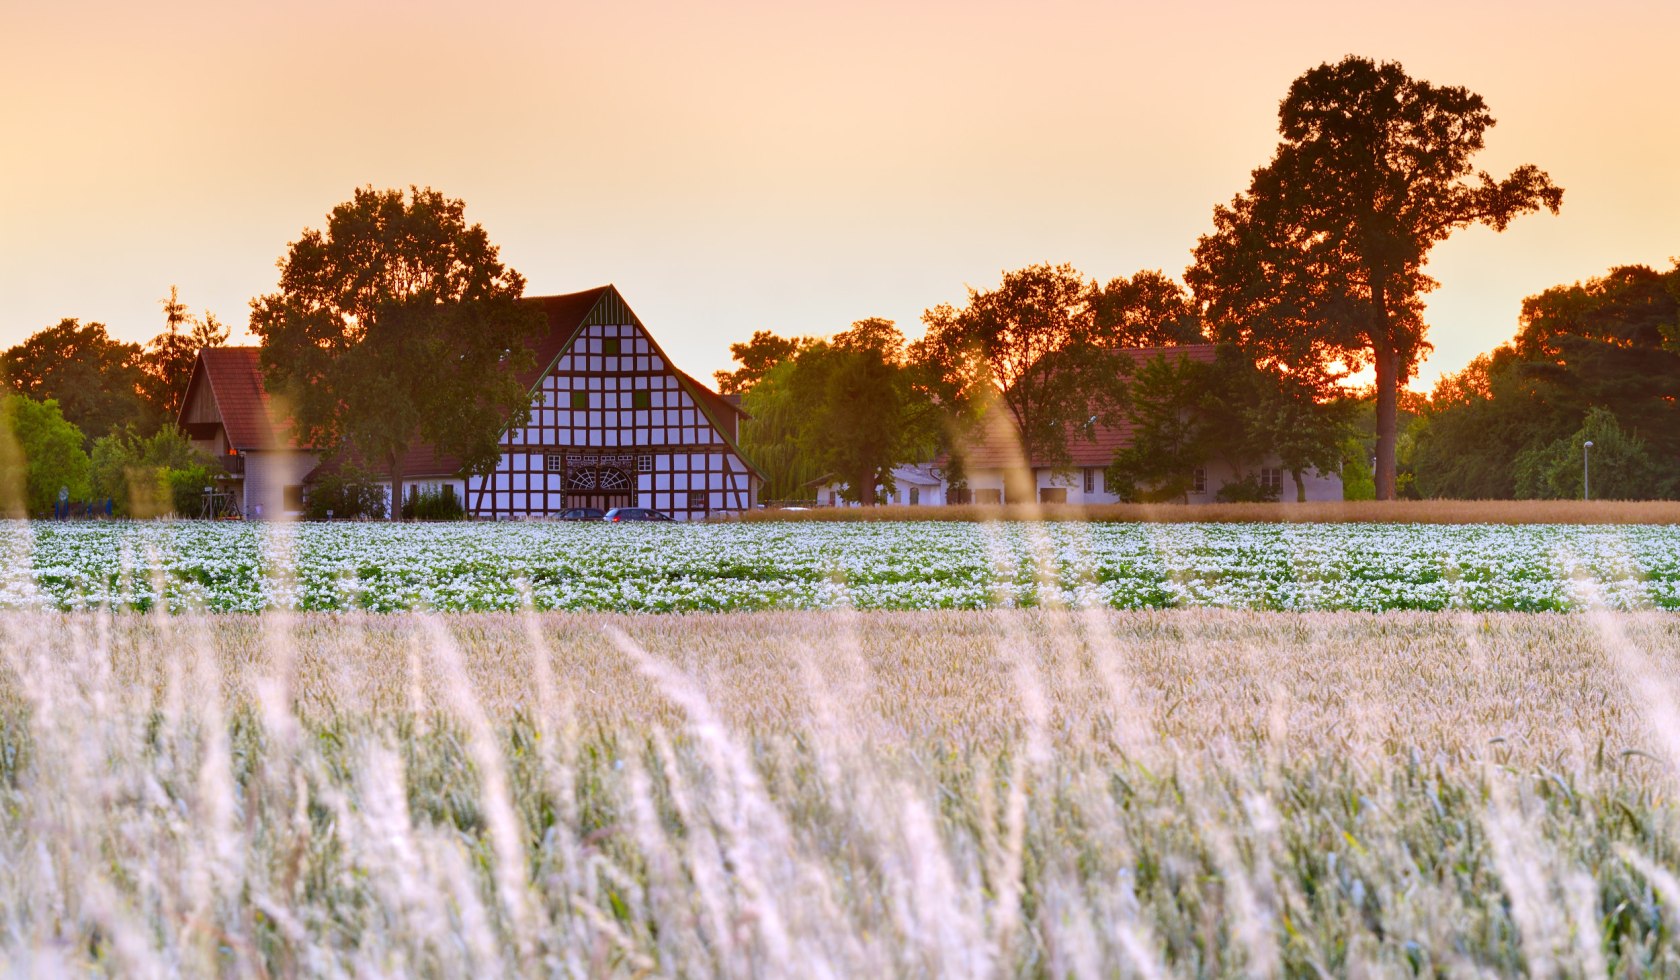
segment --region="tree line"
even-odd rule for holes
[[[1619,266],[1584,282],[1552,288],[1523,301],[1516,338],[1439,381],[1428,400],[1416,405],[1404,430],[1402,461],[1410,495],[1425,497],[1520,498],[1577,498],[1583,495],[1589,461],[1592,496],[1619,499],[1680,498],[1680,259],[1664,272],[1642,265]]]
[[[925,336],[911,343],[889,319],[863,319],[829,340],[761,332],[730,347],[738,368],[714,375],[720,392],[739,395],[749,418],[742,426],[742,448],[766,474],[765,500],[810,499],[818,482],[837,482],[845,499],[874,504],[877,490],[893,492],[895,467],[939,458],[954,487],[965,485],[965,443],[993,417],[1007,418],[1023,459],[1053,466],[1066,462],[1079,439],[1094,440],[1098,427],[1129,423],[1135,440],[1109,467],[1107,484],[1126,499],[1169,500],[1185,494],[1192,462],[1223,458],[1239,472],[1276,458],[1300,481],[1304,473],[1336,471],[1354,447],[1352,397],[1325,398],[1284,372],[1263,368],[1228,344],[1212,362],[1166,357],[1138,362],[1127,351],[1210,342],[1209,326],[1187,290],[1158,270],[1146,270],[1102,284],[1067,265],[1037,265],[1004,273],[996,289],[971,289],[964,307],[941,304],[924,313]],[[1229,487],[1222,499],[1268,499],[1253,475]]]
[[[1153,269],[1099,283],[1065,264],[1006,271],[993,289],[970,288],[965,304],[930,307],[914,342],[888,320],[864,319],[826,340],[761,331],[730,349],[739,367],[718,375],[720,389],[744,397],[743,449],[770,475],[765,498],[802,497],[815,479],[835,479],[860,501],[891,485],[894,466],[939,456],[960,483],[963,437],[989,418],[1007,418],[1026,457],[1054,464],[1101,425],[1127,423],[1135,438],[1109,465],[1109,485],[1138,500],[1182,497],[1190,465],[1221,458],[1242,474],[1268,458],[1292,473],[1298,496],[1305,473],[1339,470],[1352,494],[1498,496],[1571,493],[1567,456],[1588,440],[1627,483],[1603,482],[1602,492],[1649,496],[1676,493],[1671,330],[1666,326],[1674,274],[1633,267],[1526,301],[1518,337],[1420,399],[1404,388],[1429,346],[1421,298],[1437,285],[1424,271],[1432,246],[1471,224],[1502,230],[1524,213],[1559,210],[1564,192],[1532,164],[1498,177],[1475,166],[1494,117],[1478,94],[1410,77],[1399,64],[1352,57],[1305,71],[1280,102],[1277,148],[1228,203],[1217,205],[1180,281]],[[277,291],[252,301],[251,329],[261,339],[264,383],[289,405],[297,435],[349,473],[366,466],[391,480],[400,498],[403,458],[415,444],[432,444],[478,473],[495,465],[499,433],[530,409],[516,380],[543,318],[522,299],[524,278],[502,264],[482,227],[465,223],[462,203],[429,188],[363,189],[287,247]],[[11,448],[0,447],[0,466],[57,470],[29,475],[29,508],[60,485],[77,490],[81,451],[88,490],[123,499],[109,473],[187,469],[171,426],[196,351],[227,336],[212,316],[190,317],[172,293],[165,305],[166,330],[146,346],[115,342],[100,325],[65,319],[3,355]],[[1124,351],[1201,342],[1219,345],[1217,358],[1139,361]],[[1241,477],[1222,491],[1232,499],[1275,492]],[[1368,392],[1350,392],[1347,379],[1369,368],[1376,377]]]
[[[113,339],[104,324],[65,318],[0,354],[0,512],[49,514],[62,489],[79,508],[104,500],[112,514],[191,512],[215,468],[174,425],[199,349],[226,344],[230,331],[212,312],[191,313],[173,286],[162,305],[165,328],[144,345]]]
[[[924,439],[888,452],[888,443],[866,463],[820,449],[832,434],[886,425],[872,418],[875,412],[943,416],[941,451],[951,456],[990,405],[1007,412],[1026,460],[1065,461],[1069,444],[1099,424],[1125,419],[1135,431],[1132,445],[1109,466],[1110,485],[1136,499],[1170,499],[1183,494],[1192,466],[1209,459],[1225,459],[1240,473],[1275,457],[1293,476],[1299,497],[1304,472],[1364,469],[1356,423],[1369,419],[1372,494],[1388,500],[1402,491],[1398,464],[1404,386],[1429,348],[1421,297],[1437,285],[1423,270],[1433,245],[1475,223],[1503,231],[1519,215],[1545,209],[1556,213],[1563,195],[1543,170],[1523,164],[1501,179],[1474,167],[1486,133],[1495,123],[1483,99],[1463,88],[1413,79],[1398,65],[1354,57],[1323,64],[1297,78],[1279,107],[1279,142],[1271,160],[1253,171],[1248,187],[1213,210],[1213,230],[1197,239],[1182,287],[1160,272],[1145,272],[1098,287],[1068,266],[1037,266],[1005,273],[996,290],[971,290],[961,309],[945,305],[924,312],[925,335],[892,361],[915,396],[904,410],[891,401],[832,400],[832,407],[790,414],[787,405],[831,405],[795,366],[806,357],[825,356],[823,344],[762,332],[731,349],[741,367],[717,378],[759,409],[743,439],[772,478],[768,493],[797,495],[811,478],[834,476],[849,482],[849,496],[872,500],[874,483],[890,488],[891,468],[926,450]],[[1186,343],[1213,342],[1223,349],[1212,363],[1171,358],[1141,365],[1116,350]],[[1365,368],[1376,374],[1366,411],[1344,383]],[[1267,493],[1245,477],[1221,492],[1233,500]]]

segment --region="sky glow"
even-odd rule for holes
[[[1570,3],[1178,5],[1063,3],[651,4],[21,4],[4,0],[0,164],[0,346],[71,316],[105,322],[118,337],[142,342],[163,328],[159,303],[173,283],[195,312],[208,307],[243,336],[250,298],[276,288],[275,260],[358,186],[430,185],[461,199],[537,295],[615,283],[681,367],[703,378],[729,363],[727,345],[759,329],[827,335],[867,316],[887,316],[916,337],[921,311],[1032,262],[1069,262],[1100,281],[1152,267],[1180,277],[1215,203],[1228,200],[1272,154],[1278,101],[1301,71],[1350,53],[1402,62],[1413,76],[1480,92],[1498,120],[1479,163],[1500,176],[1522,162],[1540,165],[1566,190],[1561,216],[1527,215],[1502,234],[1471,228],[1435,250],[1428,315],[1435,350],[1413,385],[1421,388],[1513,335],[1522,297],[1629,262],[1664,266],[1680,249],[1680,130],[1672,95],[1672,47],[1680,32],[1680,4],[1620,0],[1591,9]]]

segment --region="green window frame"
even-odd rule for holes
[[[633,390],[631,399],[632,409],[651,409],[651,392],[647,390]]]
[[[588,391],[575,390],[570,393],[570,405],[573,410],[587,410],[589,407]]]

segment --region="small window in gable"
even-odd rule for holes
[[[647,390],[639,389],[632,392],[631,405],[632,409],[651,409],[651,392]]]
[[[619,338],[607,338],[602,341],[604,355],[617,355],[621,352],[620,348],[621,342]]]
[[[587,410],[589,407],[589,400],[587,391],[572,391],[570,394],[570,405],[573,410]]]

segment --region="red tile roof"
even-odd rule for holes
[[[297,448],[288,426],[275,424],[270,399],[263,384],[259,359],[260,347],[217,347],[201,350],[182,408],[184,413],[194,385],[208,384],[230,445],[237,450],[272,450]]]
[[[223,347],[203,350],[189,387],[200,383],[200,373],[209,382],[231,444],[238,450],[269,450],[297,448],[288,428],[273,418],[274,408],[263,384],[258,347]],[[526,298],[543,309],[549,328],[531,346],[534,365],[520,373],[518,381],[528,389],[534,388],[557,358],[568,347],[585,320],[613,286],[609,285],[569,294]],[[461,469],[461,459],[420,443],[408,451],[402,464],[405,480],[456,476]],[[730,414],[745,415],[737,402],[717,393],[672,365],[672,370],[693,395],[724,428],[723,434],[733,448],[733,427],[726,424]],[[355,457],[360,466],[385,476],[388,468],[383,463],[369,464]],[[318,467],[311,477],[329,472],[333,467]]]
[[[964,455],[965,466],[971,471],[982,469],[1012,469],[1025,464],[1035,468],[1050,467],[1051,463],[1046,459],[1023,460],[1018,430],[1008,408],[1000,398],[986,413],[980,431],[966,443]],[[1118,424],[1110,425],[1099,422],[1090,427],[1089,438],[1083,433],[1075,434],[1068,442],[1069,465],[1076,467],[1107,467],[1118,451],[1132,444],[1134,427],[1123,419]],[[1216,361],[1217,346],[1212,344],[1122,349],[1112,352],[1129,357],[1137,366],[1159,356],[1171,356],[1206,363]]]
[[[585,319],[604,295],[615,288],[607,285],[575,293],[543,297],[527,297],[526,301],[542,306],[548,321],[548,331],[531,346],[534,357],[534,366],[521,373],[518,381],[528,389],[533,388],[553,364],[555,360],[569,345]]]

